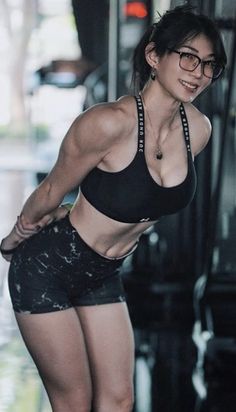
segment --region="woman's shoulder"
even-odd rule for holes
[[[78,116],[75,123],[78,132],[87,133],[85,134],[91,133],[102,139],[115,140],[128,132],[132,125],[132,117],[135,122],[135,101],[133,96],[123,96],[116,101],[112,102],[107,102],[96,104],[89,108]]]
[[[208,117],[199,110],[192,104],[189,103],[184,105],[189,125],[191,141],[192,151],[195,156],[201,152],[204,148],[208,142],[210,138],[212,129],[210,121]]]

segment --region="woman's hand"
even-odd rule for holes
[[[0,251],[2,255],[5,260],[10,261],[12,257],[12,255],[20,243],[26,239],[37,233],[40,229],[41,228],[37,225],[30,225],[25,223],[24,220],[25,220],[23,216],[22,215],[17,217],[17,220],[13,228],[7,237],[4,238],[1,243],[0,247]]]
[[[4,259],[10,262],[12,257],[12,255],[20,243],[26,239],[27,239],[39,232],[40,230],[54,221],[58,221],[66,216],[73,205],[69,204],[65,204],[60,206],[42,218],[37,222],[33,224],[28,222],[23,214],[17,217],[17,221],[12,230],[8,236],[2,240],[0,247],[0,251]]]
[[[46,215],[41,218],[40,220],[33,224],[27,222],[27,221],[24,215],[22,214],[18,217],[17,222],[15,226],[15,228],[18,234],[25,239],[26,239],[35,234],[43,228],[51,223],[55,221],[57,221],[65,217],[73,206],[72,204],[67,203],[61,205]]]
[[[12,257],[12,255],[18,246],[24,239],[16,233],[15,229],[15,225],[12,230],[8,236],[1,240],[0,251],[3,257],[6,261],[10,261]]]
[[[63,218],[68,214],[71,209],[73,205],[74,204],[67,203],[61,205],[48,214],[46,215],[37,222],[38,231],[39,230],[43,229],[42,228],[55,221],[57,221]]]

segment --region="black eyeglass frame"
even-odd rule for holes
[[[192,72],[201,64],[203,75],[204,73],[204,76],[210,79],[216,80],[222,74],[224,70],[224,66],[221,65],[216,63],[217,67],[218,65],[221,70],[217,76],[207,76],[204,72],[205,65],[207,62],[208,64],[210,60],[203,60],[199,58],[200,57],[190,52],[180,51],[174,49],[168,48],[169,51],[172,52],[179,54],[179,64],[180,68],[186,71]],[[193,56],[194,57],[198,60],[198,64],[192,69],[187,69],[182,67],[181,64],[181,56],[184,55],[184,54]]]

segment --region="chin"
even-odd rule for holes
[[[197,96],[195,94],[194,96],[190,96],[187,98],[188,97],[184,98],[180,98],[179,101],[182,103],[191,103],[195,100]]]
[[[184,94],[182,93],[177,96],[176,96],[178,100],[179,101],[183,103],[192,103],[198,96],[201,92],[200,90],[199,92],[191,93],[184,93]]]
[[[187,104],[188,103],[192,103],[196,97],[197,96],[190,96],[187,98],[188,97],[178,96],[174,96],[174,99],[179,103]]]

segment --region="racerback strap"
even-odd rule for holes
[[[145,141],[145,132],[144,113],[144,109],[142,99],[140,95],[136,96],[135,97],[137,106],[138,118],[138,152],[140,153],[144,153]],[[187,152],[191,154],[190,138],[189,131],[189,127],[187,118],[185,110],[183,104],[181,103],[179,108],[182,125],[187,151]]]

